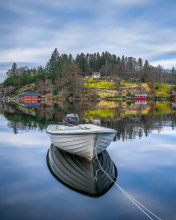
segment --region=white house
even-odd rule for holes
[[[92,78],[98,78],[96,79],[100,78],[100,74],[101,76],[100,72],[93,72],[92,74]]]

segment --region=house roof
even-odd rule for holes
[[[40,93],[25,93],[24,96],[40,96]]]
[[[99,72],[92,72],[92,75],[99,75],[101,73]]]
[[[147,93],[138,94],[140,93],[134,95],[137,96],[147,96]]]

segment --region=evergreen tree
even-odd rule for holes
[[[148,60],[146,60],[144,65],[144,69],[148,69],[149,68],[149,64]]]
[[[143,67],[143,62],[141,58],[139,58],[138,61],[139,70],[141,70]]]
[[[129,71],[134,71],[134,68],[135,58],[131,57],[129,57]]]
[[[87,66],[87,61],[84,53],[81,53],[80,57],[79,58],[78,65],[79,67],[82,71],[83,75],[85,75]]]
[[[70,53],[68,58],[71,63],[75,62],[74,61],[74,60],[71,54]]]
[[[172,75],[175,75],[176,73],[176,71],[174,67],[173,67],[171,71]]]
[[[59,72],[57,71],[59,70],[56,71],[57,65],[59,61],[59,54],[57,50],[57,49],[56,47],[51,56],[51,57],[46,66],[46,72],[50,74],[49,79],[50,77],[53,83],[56,78],[56,72]]]
[[[144,64],[144,68],[143,73],[141,77],[141,82],[146,82],[147,81],[147,77],[149,74],[149,68],[150,66],[148,61],[146,60]]]
[[[103,52],[100,58],[100,66],[105,65],[105,53]]]
[[[173,67],[171,71],[172,75],[171,76],[171,83],[175,83],[176,85],[176,69]]]
[[[59,60],[59,54],[57,50],[57,49],[56,47],[51,56],[51,57],[46,66],[46,71],[49,73],[53,73],[55,69],[56,65],[56,64]]]
[[[121,60],[119,56],[117,58],[117,64],[120,64],[121,62]]]
[[[100,67],[101,69],[100,62],[100,55],[101,54],[97,53],[96,58],[96,68],[95,68],[97,73],[98,71],[99,73]]]
[[[13,63],[11,70],[11,76],[16,76],[17,74],[17,64],[15,63]]]
[[[122,72],[125,71],[125,56],[123,54],[121,61],[121,68]]]

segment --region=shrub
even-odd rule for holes
[[[125,95],[127,96],[131,96],[131,92],[129,92]]]
[[[57,95],[57,91],[58,92],[56,88],[54,88],[53,91],[53,95]]]

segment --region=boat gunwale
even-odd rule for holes
[[[98,131],[82,132],[83,131],[79,132],[69,132],[57,131],[54,133],[53,131],[53,133],[49,131],[46,130],[47,133],[53,135],[80,135],[91,134],[89,135],[94,134],[115,134],[118,132],[114,130],[115,131],[108,131],[104,132],[106,131],[100,131],[102,132]]]
[[[50,130],[50,126],[58,126],[54,124],[53,125],[49,125],[46,130],[47,133],[50,134],[56,135],[60,134],[65,135],[65,134],[67,135],[71,135],[71,134],[75,135],[79,134],[77,135],[92,134],[115,134],[118,132],[115,129],[103,127],[101,125],[100,127],[98,126],[100,129],[92,128],[85,128],[85,129],[81,127],[82,125],[82,124],[77,126],[81,129],[79,130],[80,129],[75,129],[71,130],[73,129],[67,130],[68,129],[63,130],[65,129],[54,130]]]

